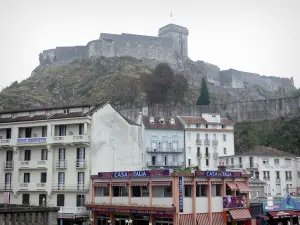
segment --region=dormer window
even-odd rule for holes
[[[200,128],[200,124],[196,124],[196,128]]]
[[[164,119],[162,118],[159,120],[160,124],[164,124]]]
[[[33,112],[29,112],[29,117],[32,117],[36,115],[36,112],[34,110]]]
[[[170,124],[175,124],[175,119],[173,118],[170,119]]]
[[[68,109],[64,109],[64,114],[66,115],[70,113],[70,110]]]
[[[204,125],[207,127],[205,128],[208,128],[208,124]]]
[[[150,117],[149,120],[150,123],[153,124],[154,124],[154,117]]]
[[[12,117],[13,119],[17,117],[18,117],[18,113],[12,113]]]

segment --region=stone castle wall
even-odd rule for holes
[[[151,116],[160,116],[164,117],[179,116],[201,116],[201,114],[206,112],[211,113],[219,113],[223,116],[229,118],[235,122],[252,121],[257,121],[275,119],[281,117],[292,117],[300,115],[300,98],[284,98],[280,99],[276,99],[262,100],[247,102],[238,102],[230,104],[219,105],[201,106],[185,106],[163,107],[148,107],[132,109],[118,109],[121,114],[126,117],[134,121],[138,121],[138,119],[141,114]]]

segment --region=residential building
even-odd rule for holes
[[[218,161],[218,157],[223,156],[229,156],[234,155],[234,124],[226,118],[221,118],[220,114],[211,114],[203,113],[202,117],[194,116],[186,116],[178,117],[182,123],[184,127],[185,131],[185,148],[186,152],[185,157],[186,167],[198,166],[202,170],[207,170],[217,168],[219,164]]]
[[[257,171],[255,175],[255,176],[250,177],[248,185],[251,192],[250,193],[250,198],[251,200],[256,199],[262,198],[263,197],[267,197],[267,194],[265,192],[267,185],[267,183],[266,182],[259,179],[258,180],[259,175]]]
[[[92,195],[91,202],[86,205],[92,212],[92,216],[91,220],[93,225],[116,225],[135,224],[146,225],[150,224],[155,225],[180,225],[187,224],[226,225],[228,220],[232,222],[239,221],[247,221],[251,220],[251,216],[249,212],[249,194],[248,181],[249,175],[241,172],[224,171],[221,167],[220,170],[210,171],[196,171],[192,173],[186,172],[172,172],[172,170],[123,171],[117,172],[99,172],[98,175],[91,176],[92,181],[91,190]]]
[[[265,192],[268,196],[283,196],[287,193],[296,194],[297,182],[297,164],[296,157],[289,153],[279,150],[268,147],[257,147],[246,152],[232,156],[225,156],[220,158],[221,163],[225,165],[227,168],[234,169],[246,169],[252,176],[262,180],[266,182],[267,184]],[[257,171],[259,175],[254,175]]]
[[[143,117],[143,121],[142,125],[143,129],[143,143],[145,163],[146,163],[145,167],[150,169],[167,168],[183,168],[185,164],[184,162],[185,158],[184,145],[184,130],[178,118],[150,117]]]
[[[140,160],[141,155],[138,137],[140,126],[124,118],[113,108],[108,103],[100,106],[81,105],[77,106],[13,111],[0,113],[0,154],[1,164],[0,177],[4,178],[0,186],[0,202],[8,201],[3,198],[9,193],[9,203],[14,204],[49,205],[62,207],[58,216],[64,220],[65,225],[76,217],[76,222],[86,221],[90,213],[85,209],[84,204],[89,198],[90,173],[97,171],[112,171],[116,169],[138,169],[142,167]]]

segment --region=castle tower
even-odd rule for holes
[[[188,57],[188,35],[189,33],[188,28],[173,24],[169,24],[159,29],[158,34],[159,37],[167,37],[172,39],[173,41],[173,45],[174,49],[179,55],[184,57]]]

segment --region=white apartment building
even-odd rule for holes
[[[293,195],[297,193],[297,189],[299,177],[300,174],[297,171],[297,159],[294,155],[275,149],[268,147],[258,147],[246,152],[232,156],[225,156],[220,158],[221,163],[225,165],[227,168],[234,169],[245,169],[255,177],[264,181],[267,183],[265,193],[269,196],[285,196],[287,192]]]
[[[201,117],[197,116],[184,116],[178,117],[182,123],[184,127],[185,131],[185,157],[186,167],[197,166],[202,170],[214,169],[218,167],[219,163],[218,161],[218,157],[234,155],[234,124],[226,118],[221,118],[220,114],[213,114],[203,113]]]
[[[142,169],[139,135],[140,126],[124,118],[108,104],[101,106],[90,106],[86,105],[58,108],[53,108],[4,112],[0,113],[0,161],[2,166],[0,173],[2,180],[0,184],[0,202],[4,203],[4,195],[10,192],[9,199],[10,204],[28,204],[39,205],[44,204],[61,207],[59,216],[65,224],[69,224],[71,219],[77,223],[87,220],[89,214],[83,206],[89,199],[90,175],[103,171]]]
[[[178,118],[158,117],[154,117],[143,117],[142,123],[142,127],[143,135],[142,133],[143,141],[144,157],[143,157],[145,168],[151,169],[168,168],[176,169],[185,167],[184,159],[185,161],[184,152],[184,129]]]

